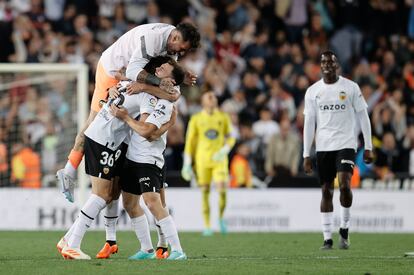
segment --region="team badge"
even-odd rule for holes
[[[208,139],[213,140],[217,138],[219,133],[218,132],[218,131],[214,129],[210,129],[206,131],[205,134],[205,135]]]
[[[346,93],[343,91],[342,90],[339,94],[340,101],[341,100],[345,100],[346,98]]]
[[[155,107],[156,103],[157,103],[157,99],[155,98],[150,98],[149,102],[151,106]]]
[[[108,167],[104,167],[103,169],[103,173],[106,174],[110,173],[109,172],[109,168]]]

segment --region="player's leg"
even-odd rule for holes
[[[86,232],[87,228],[89,228],[93,221],[99,213],[106,205],[111,199],[110,193],[112,186],[112,181],[107,179],[100,178],[91,176],[92,188],[92,193],[80,211],[78,219],[73,228],[68,241],[67,246],[62,249],[62,255],[63,255],[70,259],[90,259],[90,257],[81,251],[80,248],[83,237]]]
[[[131,220],[131,225],[141,245],[140,249],[133,255],[128,258],[134,260],[153,259],[155,258],[155,254],[152,243],[150,234],[150,230],[148,221],[143,209],[140,207],[139,202],[140,196],[138,195],[123,191],[122,192],[122,198],[124,207],[129,216]]]
[[[147,218],[143,210],[139,204],[139,199],[142,193],[140,186],[138,183],[141,177],[140,169],[137,167],[136,163],[128,160],[126,160],[126,165],[120,184],[122,191],[122,198],[124,207],[130,218],[132,227],[137,237],[141,244],[141,248],[133,255],[129,259],[137,260],[144,259],[151,259],[155,258],[155,255],[151,239],[149,225]]]
[[[58,170],[56,176],[58,181],[62,187],[62,191],[68,201],[73,202],[74,200],[74,189],[77,169],[83,157],[84,145],[85,139],[84,132],[96,116],[100,109],[99,101],[103,99],[106,99],[108,95],[108,89],[117,84],[118,80],[108,75],[105,71],[100,63],[98,63],[95,78],[95,88],[91,104],[91,108],[89,116],[85,124],[81,130],[76,136],[75,143],[68,157],[68,160],[64,169]]]
[[[168,243],[160,227],[156,221],[156,230],[158,238],[157,248],[156,249],[156,257],[159,259],[163,259],[168,257],[169,256],[168,247]],[[169,212],[167,207],[166,205],[165,190],[166,186],[165,177],[165,169],[163,169],[163,181],[162,179],[163,184],[162,188],[160,190],[160,195],[162,206],[165,210],[165,211]]]
[[[336,174],[335,157],[335,152],[317,152],[317,162],[320,181],[321,185],[322,197],[320,206],[322,229],[323,233],[324,243],[321,249],[332,249],[333,242],[332,237],[333,213],[333,203],[334,183],[334,179]]]
[[[97,253],[96,258],[104,259],[109,258],[111,254],[117,253],[119,248],[116,239],[116,226],[118,218],[119,210],[119,199],[121,191],[120,184],[120,177],[123,172],[124,163],[126,158],[126,154],[128,147],[125,143],[122,143],[119,149],[121,152],[120,156],[118,157],[116,167],[115,167],[113,184],[111,194],[112,201],[106,207],[104,213],[104,221],[106,236],[106,241],[102,249]]]
[[[68,245],[62,250],[62,254],[67,257],[73,259],[91,259],[88,255],[84,254],[80,249],[81,242],[86,231],[90,226],[92,222],[99,213],[112,199],[112,190],[113,186],[112,181],[114,177],[115,169],[118,160],[115,160],[114,163],[104,162],[104,159],[113,159],[114,156],[118,154],[119,149],[115,151],[97,143],[85,136],[85,167],[86,173],[90,176],[92,184],[92,193],[87,201],[79,213],[78,219],[68,240]]]
[[[220,230],[222,234],[226,234],[227,232],[227,227],[224,218],[224,212],[226,207],[227,201],[227,185],[229,176],[228,165],[227,161],[223,161],[225,162],[215,165],[213,169],[213,182],[215,182],[217,186],[217,190],[219,194],[219,224]]]
[[[339,249],[348,249],[350,244],[349,239],[349,234],[350,216],[350,209],[352,205],[353,199],[353,195],[351,189],[351,180],[353,172],[355,157],[355,151],[352,149],[344,149],[338,152],[336,161],[337,165],[339,186],[340,192],[341,215],[341,219],[339,233]]]
[[[181,245],[175,223],[172,218],[162,204],[160,192],[163,183],[163,179],[160,175],[160,169],[154,165],[142,164],[140,170],[140,185],[144,201],[150,211],[155,218],[171,248],[171,253],[168,259],[175,260],[184,260],[187,258],[181,246]]]
[[[204,167],[201,162],[196,162],[196,171],[197,182],[202,192],[202,213],[204,221],[204,227],[203,236],[209,236],[213,235],[213,231],[211,230],[210,215],[210,205],[209,201],[210,195],[210,186],[212,178],[212,168]]]
[[[113,184],[111,193],[111,197],[112,201],[105,207],[104,214],[104,221],[106,236],[106,241],[102,249],[97,253],[96,258],[101,259],[105,259],[110,258],[110,255],[118,252],[118,246],[116,240],[116,224],[118,219],[120,190],[118,182],[119,182],[119,177],[114,177]]]

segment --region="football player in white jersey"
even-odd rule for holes
[[[135,209],[141,195],[148,208],[155,218],[166,240],[171,245],[171,253],[167,259],[170,260],[184,260],[188,258],[182,249],[175,224],[162,202],[161,196],[164,180],[164,160],[163,153],[166,147],[167,131],[158,139],[149,141],[147,131],[144,131],[137,122],[133,120],[126,109],[115,106],[111,106],[112,112],[119,118],[123,120],[133,129],[127,153],[125,169],[121,178],[121,187],[124,206],[128,212],[130,208]],[[154,130],[160,128],[162,124],[170,118],[173,108],[173,103],[166,100],[160,99],[157,104],[153,113],[148,116],[145,121],[151,124]],[[129,259],[143,259],[153,256],[141,250],[134,255]],[[159,242],[158,247],[163,247]]]
[[[348,232],[350,221],[350,208],[352,204],[352,192],[350,188],[350,182],[353,172],[357,143],[357,134],[354,129],[357,118],[360,122],[361,128],[364,140],[364,162],[371,163],[373,156],[372,152],[371,129],[370,122],[367,110],[367,105],[361,93],[359,86],[354,82],[338,75],[339,64],[336,55],[330,51],[326,51],[321,54],[321,67],[322,79],[310,86],[305,94],[304,150],[303,154],[304,160],[304,169],[307,174],[312,173],[312,165],[310,153],[314,137],[316,146],[318,172],[322,190],[322,198],[320,206],[324,243],[321,249],[332,249],[333,202],[334,180],[338,173],[339,189],[340,189],[341,219],[339,233],[339,248],[347,249],[350,245]]]
[[[65,196],[70,202],[74,201],[73,191],[75,186],[76,170],[82,159],[84,151],[84,131],[93,120],[100,109],[99,101],[107,99],[108,89],[118,83],[117,74],[123,68],[127,68],[126,73],[127,78],[147,84],[143,87],[146,92],[153,93],[161,98],[170,99],[175,97],[162,92],[157,86],[167,91],[172,89],[174,82],[171,78],[161,79],[154,75],[142,70],[152,56],[169,55],[174,56],[176,60],[178,55],[182,55],[189,50],[199,47],[200,35],[196,27],[188,23],[181,23],[175,27],[168,24],[154,23],[156,24],[145,24],[134,28],[123,35],[107,49],[103,52],[97,66],[95,81],[95,89],[92,100],[90,113],[85,125],[76,138],[74,146],[68,157],[68,160],[64,169],[60,169],[56,175]],[[187,71],[185,84],[195,84],[196,76]]]
[[[86,173],[91,176],[92,188],[92,193],[88,200],[81,210],[78,218],[74,224],[58,245],[62,248],[61,253],[65,258],[76,259],[89,259],[91,258],[80,250],[80,245],[84,234],[94,219],[105,206],[112,201],[112,193],[114,185],[113,180],[115,177],[120,175],[120,167],[123,163],[126,146],[123,142],[129,134],[130,130],[127,124],[116,118],[109,111],[112,105],[121,104],[135,117],[140,115],[153,113],[157,100],[155,97],[146,93],[129,95],[121,95],[114,103],[111,99],[101,110],[85,132],[85,153]],[[156,76],[163,77],[171,77],[177,75],[177,69],[180,74],[182,80],[184,77],[184,72],[172,58],[170,63],[166,63],[157,68]],[[146,130],[153,127],[146,127],[146,123],[136,123],[150,136],[158,137],[168,129],[168,121],[165,120],[162,127],[158,127],[158,136],[154,136],[154,131],[150,132]],[[136,224],[138,228],[140,224]]]

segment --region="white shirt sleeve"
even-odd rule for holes
[[[311,116],[316,117],[316,114],[315,103],[313,99],[311,94],[311,90],[309,88],[306,92],[305,97],[305,104],[303,114],[306,116]]]
[[[144,35],[140,36],[140,44],[133,52],[128,64],[126,71],[126,77],[131,80],[136,80],[138,75],[149,61],[153,57],[157,56],[161,53],[162,49],[161,50],[162,44],[162,37],[156,32],[151,31]]]
[[[140,107],[140,114],[145,114],[143,113],[151,114],[154,110],[156,106],[157,102],[157,98],[147,93],[141,93],[142,95],[142,99]]]
[[[146,122],[156,125],[158,129],[159,128],[170,120],[173,109],[173,103],[163,99],[159,99],[157,104],[155,107],[154,111],[150,114],[146,120]]]
[[[310,153],[315,134],[316,118],[315,116],[305,115],[304,120],[304,132],[303,143],[304,141],[303,157],[305,158],[310,156]]]
[[[364,109],[368,108],[368,106],[364,98],[358,85],[356,83],[353,95],[352,104],[356,113],[358,113]]]
[[[372,150],[372,143],[371,130],[371,126],[367,110],[366,108],[360,111],[361,112],[356,113],[360,121],[361,129],[363,136],[364,140],[364,144],[365,150]]]

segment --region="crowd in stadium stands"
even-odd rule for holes
[[[0,0],[1,62],[33,63],[85,63],[89,65],[89,94],[93,93],[95,68],[101,52],[125,32],[138,24],[157,22],[176,24],[182,21],[190,21],[198,26],[202,35],[202,48],[182,58],[181,63],[199,76],[197,86],[182,88],[183,97],[178,101],[179,119],[169,134],[166,155],[168,169],[174,171],[181,170],[185,131],[189,117],[200,109],[199,99],[200,91],[208,86],[218,97],[221,108],[230,114],[238,140],[231,166],[234,172],[245,166],[244,186],[252,186],[252,175],[261,179],[294,176],[301,173],[302,157],[303,100],[306,89],[320,78],[319,55],[322,50],[331,49],[336,53],[341,64],[342,74],[358,83],[369,106],[376,160],[372,166],[365,166],[359,153],[357,158],[358,170],[357,175],[388,179],[403,175],[414,175],[414,0],[333,0],[288,0],[284,1],[262,0],[89,0]],[[65,122],[64,117],[68,115],[68,99],[63,93],[68,90],[56,83],[45,90],[26,87],[0,91],[0,178],[12,178],[7,184],[24,186],[24,180],[19,178],[19,165],[14,165],[23,154],[31,155],[33,171],[32,178],[41,173],[51,173],[65,161],[55,157],[60,137],[58,125]],[[24,133],[25,138],[12,136],[12,123],[20,126],[18,133]]]

